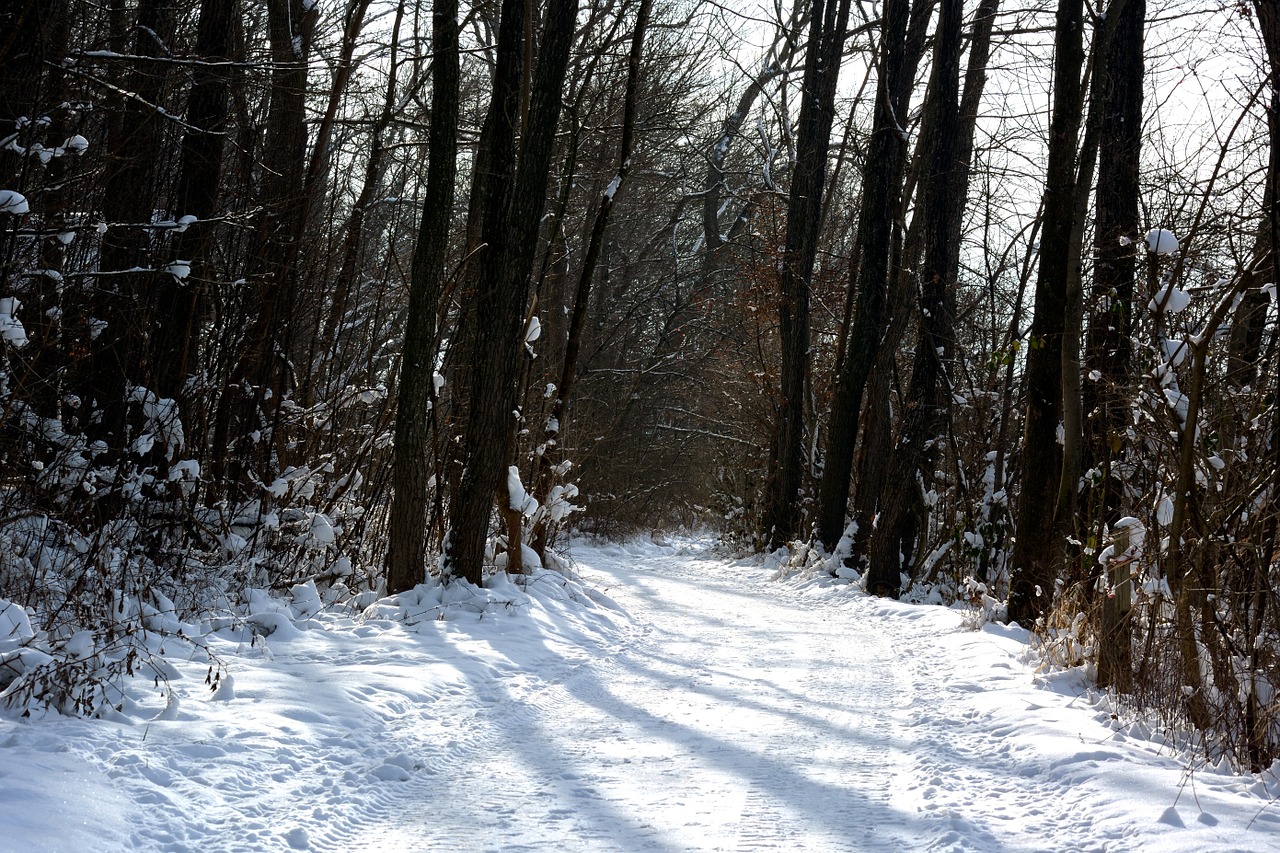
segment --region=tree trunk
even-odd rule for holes
[[[1139,206],[1145,0],[1124,0],[1107,51],[1100,57],[1094,79],[1091,109],[1098,112],[1100,133],[1096,203],[1094,276],[1091,315],[1085,350],[1085,380],[1083,392],[1084,432],[1082,470],[1095,470],[1091,500],[1092,530],[1100,532],[1104,525],[1113,525],[1122,512],[1120,482],[1113,474],[1113,466],[1124,460],[1127,392],[1133,381],[1132,329],[1137,247],[1141,242]],[[1123,693],[1129,689],[1131,660],[1128,617],[1107,578],[1108,591],[1102,601],[1097,680],[1100,686],[1114,686]],[[1101,546],[1101,537],[1093,532],[1094,545]]]
[[[810,20],[810,31],[797,136],[796,162],[790,190],[786,234],[780,272],[779,325],[781,344],[781,399],[777,414],[777,442],[763,524],[768,547],[781,547],[800,533],[805,432],[804,405],[809,359],[809,318],[810,284],[817,251],[829,143],[834,116],[834,100],[850,6],[849,0],[814,0]]]
[[[955,346],[949,294],[958,272],[951,259],[959,256],[950,244],[960,233],[951,220],[962,208],[952,203],[954,194],[965,190],[957,179],[959,69],[963,0],[943,0],[935,39],[932,102],[928,106],[933,112],[928,171],[923,186],[924,262],[919,279],[920,330],[905,411],[902,415],[898,441],[893,449],[881,498],[880,520],[872,540],[867,590],[874,594],[898,596],[902,567],[910,565],[922,523],[921,484],[930,476],[934,454],[928,449],[942,421],[943,399],[949,399],[951,361]]]
[[[0,189],[23,190],[45,224],[48,233],[41,239],[39,274],[26,279],[7,263],[14,256],[0,257],[0,294],[20,297],[19,315],[29,342],[25,347],[9,349],[7,356],[14,368],[8,372],[14,399],[20,399],[44,417],[57,417],[63,405],[64,373],[71,360],[70,351],[81,338],[78,326],[70,335],[68,330],[83,313],[82,298],[67,299],[76,291],[65,287],[63,275],[68,246],[60,239],[73,198],[74,156],[55,157],[43,169],[33,168],[38,158],[18,153],[36,143],[59,146],[70,133],[71,108],[65,90],[64,64],[70,23],[65,0],[24,0],[0,9]],[[3,238],[5,229],[0,224],[0,242],[9,242]],[[15,221],[6,215],[4,224]]]
[[[892,268],[891,260],[900,207],[902,176],[906,163],[907,141],[904,127],[914,66],[910,59],[909,18],[919,19],[906,0],[886,0],[883,7],[876,103],[863,183],[862,203],[854,249],[857,264],[852,273],[857,294],[854,319],[833,400],[827,457],[819,495],[817,537],[828,550],[833,548],[842,534],[848,501],[854,447],[857,437],[863,393],[884,332],[886,291]],[[917,2],[916,13],[929,4]]]
[[[561,107],[562,89],[577,12],[577,0],[552,0],[545,15],[542,45],[532,83],[529,116],[509,207],[487,209],[484,236],[488,248],[475,299],[474,355],[471,371],[470,408],[464,443],[466,463],[452,506],[452,527],[446,552],[446,571],[477,585],[483,582],[485,544],[494,497],[506,501],[507,441],[516,404],[515,384],[518,371],[519,339],[549,177],[550,158]],[[518,85],[500,90],[495,80],[494,101],[511,106],[502,119],[512,141],[519,116]],[[502,31],[507,29],[508,3],[504,2]],[[517,59],[515,81],[520,79]],[[518,53],[518,40],[512,41]]]
[[[1061,453],[1058,436],[1062,413],[1062,342],[1075,194],[1076,154],[1083,107],[1080,71],[1083,65],[1083,0],[1059,0],[1055,33],[1054,90],[1044,205],[1043,227],[1034,308],[1025,369],[1026,407],[1024,426],[1022,482],[1016,511],[1017,536],[1012,556],[1009,619],[1030,625],[1047,609],[1054,593],[1053,560],[1053,522],[1061,471]]]
[[[174,258],[191,262],[191,275],[183,282],[168,274],[158,275],[154,281],[156,312],[151,351],[154,389],[161,397],[180,398],[185,381],[193,369],[200,328],[201,304],[212,273],[206,264],[215,225],[206,221],[217,211],[227,123],[230,71],[224,64],[232,59],[232,34],[238,0],[202,0],[195,49],[196,56],[205,64],[194,65],[185,121],[189,127],[183,140],[174,216],[195,216],[198,220],[181,234],[174,248]]]
[[[34,123],[19,127],[19,119],[37,119],[36,109],[50,102],[48,64],[60,62],[65,48],[66,0],[8,0],[0,10],[0,141],[7,142],[14,134],[19,145],[26,147],[29,140],[23,137],[23,131],[32,132],[40,129]],[[0,145],[0,179],[8,190],[16,185],[8,183],[23,166],[23,157],[7,145]]]
[[[152,252],[152,212],[159,208],[157,183],[164,118],[158,112],[168,82],[170,66],[162,65],[136,68],[122,83],[135,97],[123,97],[108,122],[102,213],[109,227],[102,240],[100,269],[109,275],[101,277],[85,321],[106,321],[106,325],[96,337],[86,334],[84,339],[93,341],[89,367],[79,393],[85,405],[98,413],[89,432],[115,449],[125,440],[126,395],[129,384],[141,384],[146,378],[140,359],[146,351],[151,310],[145,302],[150,276],[140,270],[155,267],[158,260]],[[139,57],[156,58],[166,54],[174,28],[173,7],[167,0],[142,0],[133,27],[132,51]]]
[[[429,476],[427,432],[437,393],[434,380],[437,345],[436,319],[444,283],[456,181],[457,143],[460,97],[460,56],[457,0],[436,0],[432,8],[432,103],[428,141],[428,173],[421,221],[412,265],[408,311],[398,387],[393,465],[393,496],[389,526],[387,592],[394,594],[424,581],[426,572],[426,514]]]

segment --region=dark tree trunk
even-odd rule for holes
[[[1017,507],[1017,537],[1012,556],[1009,619],[1030,625],[1048,608],[1054,592],[1054,513],[1057,503],[1062,460],[1058,434],[1062,413],[1062,349],[1075,195],[1076,156],[1083,109],[1081,71],[1083,64],[1083,0],[1059,0],[1055,33],[1054,89],[1039,265],[1025,371],[1026,409],[1024,428],[1022,482]]]
[[[59,63],[65,48],[66,0],[8,0],[0,10],[0,140],[7,140],[17,134],[16,142],[24,147],[30,140],[19,130],[18,121],[23,118],[36,119],[36,109],[50,103],[48,65]],[[0,180],[5,180],[5,188],[14,188],[9,182],[23,165],[23,158],[6,145],[0,147]],[[21,129],[27,133],[37,132],[39,128],[33,124]]]
[[[1096,529],[1115,523],[1120,513],[1121,484],[1113,474],[1113,466],[1125,458],[1125,427],[1128,416],[1127,393],[1133,378],[1132,330],[1137,248],[1141,242],[1139,208],[1145,0],[1123,0],[1108,47],[1099,59],[1092,88],[1091,109],[1097,112],[1099,125],[1098,175],[1096,195],[1095,251],[1092,310],[1085,350],[1085,373],[1088,377],[1083,388],[1084,434],[1082,469],[1098,471],[1090,504]],[[1103,599],[1102,632],[1099,646],[1098,683],[1127,691],[1130,666],[1129,635],[1115,595]]]
[[[809,358],[809,318],[810,284],[817,251],[829,144],[834,115],[834,100],[850,6],[849,0],[813,0],[801,106],[797,131],[795,168],[790,189],[786,234],[780,274],[779,325],[781,343],[780,396],[776,428],[776,452],[764,518],[764,534],[770,548],[786,544],[800,533],[805,432],[804,407]]]
[[[921,485],[930,475],[934,454],[928,449],[942,423],[943,401],[949,399],[951,363],[955,353],[950,294],[958,271],[951,261],[959,256],[950,243],[960,234],[951,219],[963,209],[953,203],[953,195],[966,189],[957,179],[959,72],[963,0],[943,0],[935,39],[932,102],[926,107],[932,111],[928,171],[923,184],[924,262],[919,279],[920,332],[897,444],[893,448],[881,498],[880,521],[873,537],[867,589],[874,594],[898,596],[901,570],[912,562],[923,509]]]
[[[1272,298],[1261,287],[1270,280],[1270,268],[1254,268],[1248,274],[1251,280],[1245,287],[1240,306],[1233,316],[1230,332],[1226,380],[1232,392],[1239,393],[1248,388],[1255,388],[1260,378],[1258,370],[1261,357],[1267,311]],[[1272,248],[1271,224],[1267,213],[1273,206],[1271,197],[1275,182],[1268,171],[1267,183],[1264,192],[1263,208],[1264,216],[1259,222],[1251,254],[1253,259],[1265,257]]]
[[[412,266],[408,312],[399,380],[393,465],[393,498],[389,528],[387,592],[398,593],[426,580],[426,515],[429,475],[427,442],[431,411],[436,399],[434,378],[437,347],[436,318],[444,282],[455,190],[460,89],[460,56],[457,0],[436,0],[432,9],[432,103],[428,144],[428,171],[422,217]]]
[[[889,376],[897,347],[908,327],[906,320],[914,296],[916,267],[922,255],[924,217],[918,209],[913,215],[904,241],[901,264],[895,276],[894,292],[889,295],[892,317],[869,381],[854,489],[853,514],[856,528],[845,564],[864,572],[873,521],[883,491],[893,438],[889,407]],[[974,15],[963,95],[961,99],[953,180],[957,189],[952,193],[951,234],[948,241],[954,256],[948,259],[949,268],[958,270],[960,242],[978,108],[985,85],[992,29],[999,0],[983,0]],[[922,161],[928,158],[928,142],[936,136],[933,126],[937,110],[928,110],[923,119],[916,156]],[[846,319],[851,315],[851,305],[846,302]],[[908,188],[919,180],[908,176]],[[837,364],[844,347],[838,345]],[[925,96],[931,102],[933,88]],[[917,173],[923,163],[912,168]]]
[[[245,338],[243,375],[261,391],[269,389],[277,402],[288,383],[287,369],[280,359],[286,351],[286,320],[297,290],[299,252],[308,206],[304,191],[307,137],[305,100],[309,56],[315,21],[315,9],[304,10],[301,0],[269,0],[267,5],[272,61],[271,102],[267,120],[260,199],[263,210],[259,220],[258,242],[250,261],[250,280],[257,282],[257,316]]]
[[[208,220],[217,211],[227,125],[230,70],[225,64],[232,59],[232,38],[238,0],[202,0],[194,54],[204,63],[192,67],[192,84],[188,98],[186,122],[189,127],[183,140],[174,216],[195,216],[199,220]],[[156,310],[151,352],[154,388],[161,397],[180,398],[184,383],[193,369],[200,330],[201,304],[213,273],[206,264],[214,229],[213,223],[198,221],[181,234],[174,248],[174,258],[191,262],[191,274],[185,282],[163,273],[154,282]]]
[[[506,465],[510,463],[507,446],[516,400],[520,327],[524,317],[529,284],[549,178],[550,161],[562,100],[562,89],[576,18],[577,0],[552,0],[545,15],[542,45],[533,77],[529,115],[522,141],[518,169],[509,204],[492,204],[486,209],[484,239],[488,244],[475,298],[474,356],[471,360],[470,407],[464,443],[466,463],[452,506],[452,527],[446,552],[446,571],[475,584],[482,584],[486,534],[495,495],[506,506]],[[519,84],[500,90],[495,80],[494,99],[505,107],[500,126],[510,129],[507,144],[513,141],[519,118]],[[502,30],[507,30],[508,4],[504,3]],[[488,175],[481,178],[491,180],[489,191],[500,191]],[[512,40],[518,53],[518,37]]]
[[[79,299],[71,299],[62,275],[68,246],[59,238],[73,197],[69,187],[75,172],[75,155],[52,158],[43,170],[32,167],[39,159],[19,152],[37,142],[49,147],[61,144],[71,132],[63,66],[67,47],[69,23],[65,0],[25,0],[0,9],[0,189],[21,190],[27,197],[31,212],[38,213],[48,232],[41,241],[38,277],[14,276],[19,270],[8,267],[9,257],[0,256],[0,294],[20,297],[19,317],[26,331],[28,345],[9,350],[11,391],[42,416],[56,417],[63,403],[63,374],[79,336],[65,334],[66,325],[82,313]],[[17,218],[5,216],[0,223],[0,242],[9,223],[17,224]]]
[[[1269,232],[1270,259],[1264,281],[1280,282],[1280,256],[1275,249],[1280,246],[1280,10],[1274,2],[1255,0],[1255,7],[1267,52],[1271,75],[1271,98],[1268,109],[1270,148],[1268,183],[1265,194],[1265,226]],[[1269,585],[1266,580],[1268,572],[1274,578],[1274,560],[1277,554],[1277,535],[1280,529],[1275,510],[1267,514],[1260,537],[1261,542],[1259,565],[1262,575],[1256,582],[1251,611],[1250,638],[1265,636]],[[1256,772],[1264,766],[1270,750],[1274,748],[1274,709],[1268,711],[1255,692],[1250,690],[1246,708],[1246,721],[1251,767]],[[1272,497],[1280,493],[1280,405],[1273,403],[1273,419],[1266,462],[1271,473],[1269,485]],[[1261,641],[1249,643],[1249,678],[1256,678],[1266,653]],[[1273,608],[1269,621],[1274,625],[1276,617]]]
[[[851,286],[858,288],[854,319],[833,400],[828,448],[819,498],[816,536],[829,551],[842,534],[848,501],[854,447],[857,437],[864,389],[884,332],[886,291],[892,266],[891,259],[900,206],[902,177],[908,151],[904,127],[914,65],[908,62],[908,19],[914,16],[907,0],[886,0],[883,8],[876,101],[871,138],[863,178],[862,202],[854,250],[858,261]]]
[[[501,262],[515,177],[524,59],[525,14],[529,11],[525,0],[503,0],[499,18],[495,68],[492,80],[490,99],[477,147],[468,204],[466,254],[476,259],[467,269],[462,306],[454,334],[452,374],[454,416],[462,422],[455,425],[467,442],[449,465],[447,489],[452,497],[445,569],[448,574],[464,576],[475,584],[482,581],[483,536],[487,533],[492,494],[469,482],[467,505],[460,504],[464,477],[473,482],[471,423],[476,360],[481,352],[478,325],[497,323],[501,305],[495,283],[482,293],[481,277],[492,276]],[[479,536],[479,551],[470,546],[466,564],[454,557],[453,529],[461,525],[465,528],[479,528],[479,532],[467,531],[468,538]],[[514,382],[514,364],[506,381]]]

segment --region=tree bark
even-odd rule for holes
[[[854,250],[857,266],[850,274],[858,293],[854,321],[833,399],[827,456],[819,495],[817,537],[828,550],[833,548],[842,534],[848,501],[854,447],[857,437],[864,389],[884,332],[885,301],[900,203],[902,176],[906,164],[907,140],[904,128],[914,65],[908,63],[908,19],[914,16],[907,0],[886,0],[883,7],[876,104],[863,182],[862,204]],[[917,2],[917,11],[927,3]]]
[[[519,337],[549,178],[550,159],[561,106],[562,90],[577,10],[576,0],[552,0],[545,15],[542,46],[532,81],[529,116],[509,207],[487,209],[484,236],[488,249],[477,290],[469,415],[464,443],[466,463],[452,506],[452,526],[446,551],[446,572],[478,585],[483,581],[485,544],[494,497],[506,502],[506,469],[509,462],[507,443],[516,402],[515,385],[518,372]],[[512,139],[519,119],[518,85],[502,90],[502,96],[514,95],[502,120]],[[508,4],[504,2],[502,28],[506,29]],[[495,81],[495,100],[501,94]]]
[[[786,233],[780,273],[779,326],[781,347],[780,394],[776,428],[776,450],[763,524],[768,547],[782,546],[800,534],[804,461],[804,407],[810,348],[809,331],[810,284],[817,250],[829,144],[834,115],[834,101],[850,7],[849,0],[813,0],[797,137],[796,162],[790,189]]]
[[[93,341],[90,362],[79,392],[84,404],[98,413],[89,432],[116,449],[125,437],[126,395],[129,384],[141,384],[146,377],[141,362],[149,332],[150,305],[144,304],[150,276],[141,270],[155,267],[158,260],[151,251],[151,223],[153,211],[163,206],[157,202],[157,177],[164,120],[158,110],[168,82],[169,66],[137,68],[122,82],[136,97],[122,98],[108,121],[102,214],[110,228],[102,238],[100,269],[110,275],[102,277],[90,303],[88,320],[106,321],[100,335],[84,337]],[[159,58],[167,52],[174,28],[173,7],[164,0],[142,0],[133,25],[132,50],[137,57]]]
[[[427,449],[429,421],[437,397],[434,378],[437,347],[436,319],[445,278],[456,178],[457,140],[460,100],[460,42],[457,0],[435,0],[432,9],[432,102],[428,140],[428,170],[422,216],[411,271],[409,303],[397,395],[393,465],[393,495],[389,525],[387,592],[394,594],[426,580],[426,514],[430,474]]]
[[[34,143],[60,145],[70,132],[68,99],[66,95],[64,63],[70,22],[65,0],[23,0],[0,9],[0,189],[23,190],[49,232],[41,239],[39,273],[24,284],[19,270],[9,265],[14,255],[0,256],[0,293],[20,297],[19,315],[29,342],[25,347],[10,349],[6,355],[15,369],[8,371],[13,394],[43,416],[56,417],[63,405],[64,379],[72,348],[80,338],[80,327],[68,335],[68,330],[83,313],[82,298],[69,299],[63,276],[67,245],[59,238],[72,202],[71,181],[74,156],[54,157],[43,169],[33,168],[38,159],[26,153]],[[16,220],[6,215],[0,227],[0,244],[7,243],[4,226]]]
[[[186,122],[189,127],[183,139],[174,216],[194,216],[198,219],[176,241],[173,258],[191,262],[191,275],[183,282],[168,274],[159,274],[154,281],[156,310],[151,352],[154,388],[161,397],[180,398],[186,379],[192,371],[199,336],[204,292],[213,273],[206,264],[215,225],[205,221],[214,215],[218,206],[228,114],[229,69],[224,65],[232,59],[232,35],[238,0],[202,0],[195,49],[196,56],[204,62],[192,67],[192,85],[188,96]]]
[[[923,186],[924,262],[919,279],[920,330],[905,411],[902,415],[898,441],[893,449],[881,499],[880,520],[872,540],[867,588],[872,594],[898,596],[902,569],[911,563],[922,522],[923,500],[921,485],[930,475],[934,454],[928,450],[942,421],[942,407],[949,398],[951,361],[955,355],[950,293],[958,271],[951,261],[959,256],[950,243],[960,233],[950,220],[963,209],[953,203],[953,195],[966,189],[956,178],[959,122],[959,65],[961,46],[962,0],[943,0],[935,39],[933,101],[928,107],[933,113],[928,172]]]
[[[1092,108],[1099,116],[1098,177],[1096,195],[1095,250],[1092,309],[1085,349],[1083,409],[1085,415],[1082,469],[1095,471],[1091,499],[1092,530],[1100,531],[1103,525],[1113,525],[1122,511],[1120,483],[1112,469],[1125,458],[1126,392],[1133,380],[1132,330],[1137,248],[1141,241],[1139,207],[1145,0],[1124,0],[1110,43],[1099,61],[1092,86]],[[1097,680],[1100,686],[1114,686],[1122,692],[1129,690],[1131,659],[1127,615],[1109,586],[1102,604]],[[1102,539],[1094,533],[1094,544],[1100,547]]]
[[[1053,522],[1061,471],[1061,451],[1057,435],[1062,415],[1062,342],[1075,194],[1076,156],[1083,107],[1080,71],[1083,64],[1083,0],[1059,0],[1055,31],[1054,89],[1040,256],[1025,373],[1026,409],[1024,424],[1022,481],[1017,507],[1017,536],[1012,556],[1009,620],[1031,624],[1047,609],[1054,592],[1053,561]]]

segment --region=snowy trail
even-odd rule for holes
[[[266,851],[546,851],[550,853],[729,851],[848,851],[1253,853],[1280,850],[1280,762],[1262,777],[1237,776],[1224,766],[1191,773],[1140,724],[1123,725],[1065,674],[1035,683],[1023,656],[1026,633],[993,625],[971,631],[959,611],[882,601],[818,578],[777,581],[759,563],[731,563],[696,541],[665,547],[635,541],[627,546],[575,546],[583,587],[546,572],[522,588],[496,577],[487,590],[427,588],[362,610],[339,607],[284,623],[264,641],[243,626],[206,635],[234,677],[234,688],[210,697],[204,659],[170,639],[168,693],[138,678],[122,710],[109,720],[0,717],[0,851],[163,851],[175,853]]]
[[[474,748],[434,779],[422,817],[368,831],[378,850],[481,850],[764,851],[1030,851],[1143,849],[1144,839],[1132,819],[1108,822],[1104,790],[1077,787],[1068,770],[1092,771],[1121,753],[1080,742],[1053,756],[1019,760],[1019,744],[993,738],[993,724],[969,725],[982,711],[966,703],[979,687],[956,673],[956,647],[939,642],[939,633],[965,644],[999,644],[1000,636],[960,631],[956,613],[853,597],[813,596],[782,584],[761,583],[760,570],[733,566],[708,556],[615,548],[592,552],[583,578],[599,582],[642,626],[623,649],[521,699],[506,700],[471,722],[480,730]],[[1025,668],[1005,661],[1006,678],[1028,680]],[[1152,828],[1172,797],[1146,815]],[[1185,849],[1205,849],[1210,840],[1199,834]],[[1236,848],[1224,834],[1222,849],[1259,850],[1252,842]]]
[[[858,837],[860,849],[904,850],[904,818],[890,805],[883,784],[900,748],[902,724],[888,710],[910,698],[910,683],[891,667],[870,665],[892,653],[886,638],[843,617],[838,608],[779,602],[738,588],[724,564],[668,556],[626,557],[584,570],[610,578],[611,592],[644,627],[625,649],[518,703],[505,703],[476,724],[490,728],[473,758],[439,779],[439,794],[455,802],[494,803],[494,811],[479,818],[472,811],[436,813],[387,840],[387,850],[454,839],[473,849],[694,850],[840,850]],[[855,779],[865,780],[865,792],[848,786]]]

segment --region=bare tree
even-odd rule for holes
[[[779,287],[779,327],[781,342],[781,398],[778,413],[776,452],[763,525],[769,545],[776,547],[791,540],[799,533],[805,432],[805,395],[810,355],[809,303],[810,286],[820,231],[829,143],[834,115],[834,102],[850,9],[849,0],[815,0],[810,17],[810,29],[796,142],[796,165],[791,181],[785,241],[782,254]]]
[[[878,58],[879,70],[872,132],[862,182],[862,197],[850,284],[858,294],[849,340],[832,403],[827,456],[820,491],[817,515],[817,537],[829,550],[835,546],[843,530],[850,486],[854,445],[857,438],[863,394],[884,330],[886,292],[891,269],[907,150],[905,127],[910,89],[918,53],[913,58],[913,44],[923,44],[923,33],[933,4],[919,0],[912,9],[907,0],[885,0]]]
[[[387,591],[396,593],[426,580],[426,512],[429,472],[427,449],[428,431],[437,394],[434,377],[438,334],[436,319],[445,279],[456,178],[460,78],[458,10],[456,0],[439,0],[432,6],[432,105],[428,147],[429,162],[422,217],[413,259],[407,319],[398,389],[392,504],[388,544]]]
[[[1012,557],[1009,619],[1031,623],[1047,609],[1054,592],[1053,562],[1055,550],[1053,522],[1061,472],[1061,448],[1057,435],[1062,414],[1062,342],[1076,185],[1076,158],[1084,104],[1080,71],[1084,62],[1083,33],[1083,3],[1079,0],[1059,0],[1055,31],[1053,107],[1035,302],[1025,374],[1026,390],[1021,489],[1016,514],[1018,533]]]

